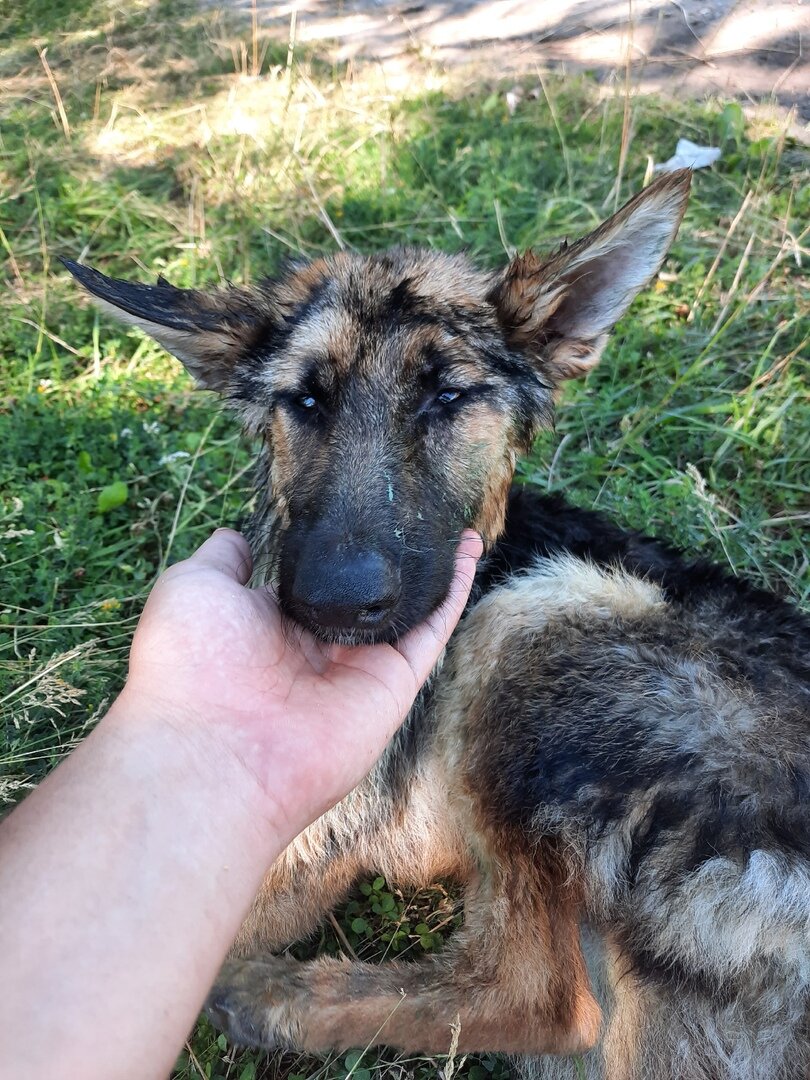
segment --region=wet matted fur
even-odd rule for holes
[[[481,273],[465,257],[405,249],[366,258],[344,254],[292,267],[281,280],[207,293],[114,281],[85,267],[69,267],[104,306],[145,329],[183,361],[201,384],[219,391],[261,443],[251,540],[262,580],[276,579],[284,611],[328,641],[390,640],[424,617],[447,592],[457,534],[468,524],[482,532],[488,547],[468,612],[401,731],[363,785],[296,839],[271,870],[209,1001],[209,1013],[238,1043],[319,1051],[387,1043],[409,1051],[446,1052],[456,1031],[458,1050],[511,1052],[535,1080],[578,1075],[568,1055],[582,1054],[587,1077],[609,1080],[797,1080],[810,1070],[807,1005],[810,970],[810,855],[805,817],[810,771],[810,625],[793,607],[769,594],[554,497],[510,490],[515,460],[552,416],[554,388],[596,363],[609,330],[659,266],[677,229],[688,194],[688,173],[655,182],[591,235],[543,260],[529,252],[498,273]],[[406,887],[453,877],[464,884],[465,924],[438,956],[377,966],[326,959],[302,964],[276,952],[310,933],[360,876],[372,871]]]

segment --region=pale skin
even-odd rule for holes
[[[3,1080],[46,1076],[51,1080],[111,1080],[167,1076],[268,867],[296,834],[362,780],[406,714],[462,614],[482,544],[474,532],[461,536],[452,586],[445,604],[395,646],[326,646],[300,631],[289,633],[269,592],[249,589],[250,553],[241,535],[220,529],[190,558],[162,574],[148,600],[133,641],[127,685],[92,735],[13,812],[0,829],[0,1037]]]

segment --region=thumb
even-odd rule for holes
[[[483,552],[483,543],[479,534],[466,529],[457,548],[455,573],[445,600],[421,625],[416,627],[400,640],[395,646],[411,667],[419,686],[426,680],[453,632],[463,612],[471,590],[478,562]]]
[[[248,543],[240,533],[226,528],[218,528],[185,562],[186,568],[196,568],[207,566],[214,568],[230,577],[242,585],[246,584],[250,578],[252,570],[252,557]]]

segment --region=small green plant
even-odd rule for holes
[[[347,903],[340,914],[340,920],[350,945],[356,951],[363,951],[367,943],[374,943],[388,955],[418,955],[440,949],[446,936],[460,924],[461,916],[456,907],[455,896],[442,889],[431,890],[427,893],[406,898],[399,890],[388,887],[383,877],[377,877],[373,881],[360,883],[354,898]]]
[[[97,499],[97,506],[99,513],[105,513],[118,507],[123,505],[126,501],[128,496],[128,486],[122,481],[116,481],[111,484],[105,486],[99,491]]]

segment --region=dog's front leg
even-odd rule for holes
[[[413,763],[398,762],[403,775],[392,786],[385,761],[356,790],[296,838],[270,869],[232,951],[240,956],[274,952],[310,935],[362,875],[381,874],[390,882],[403,887],[422,888],[440,879],[468,880],[471,864],[467,846],[447,803],[447,784],[437,776],[438,764],[432,752],[427,750]]]
[[[550,896],[534,862],[513,857],[510,864],[486,874],[467,898],[465,926],[440,955],[412,963],[393,962],[379,966],[326,959],[301,964],[285,956],[228,961],[208,1000],[208,1016],[238,1044],[321,1052],[384,1044],[412,1052],[447,1053],[453,1043],[460,1052],[579,1053],[594,1045],[601,1015],[591,992],[580,948],[578,907],[564,889]]]

